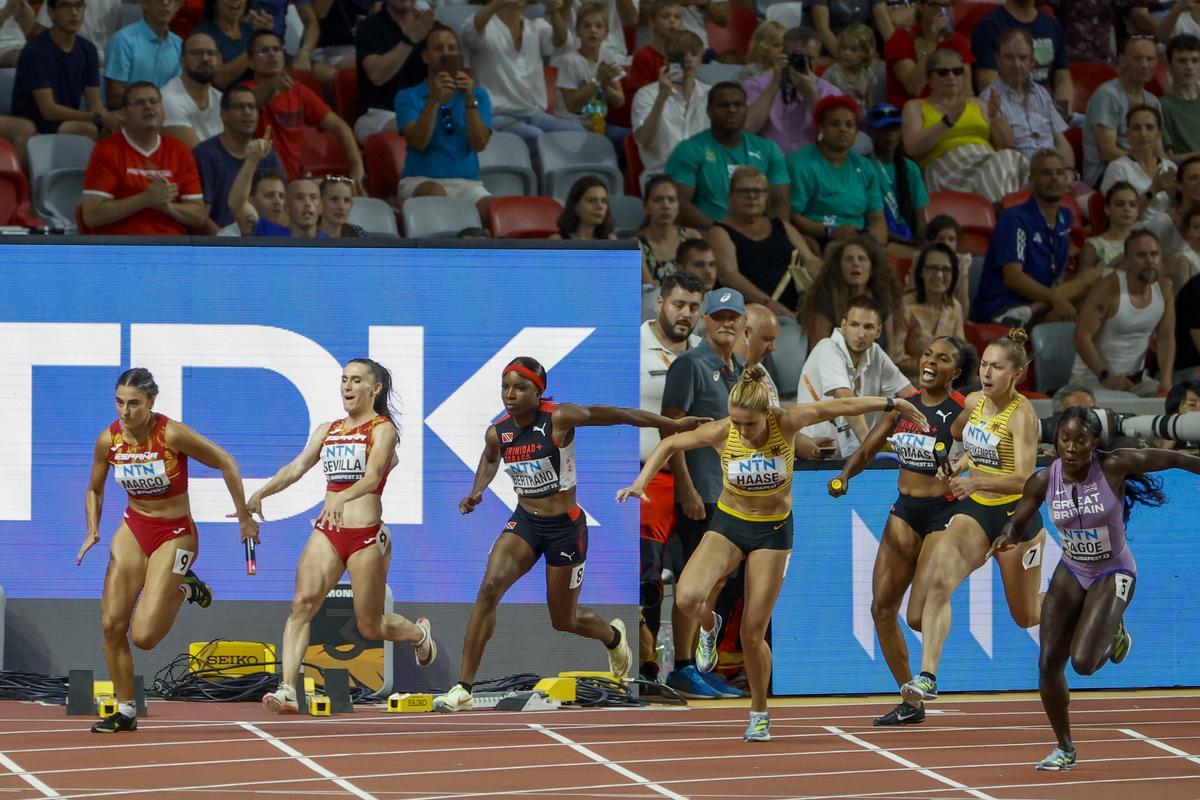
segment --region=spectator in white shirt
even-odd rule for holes
[[[109,40],[122,27],[121,16],[122,0],[87,0],[84,20],[78,34],[92,42],[97,48],[100,67],[104,68],[106,51]],[[43,2],[36,18],[37,32],[50,29],[52,24],[49,14],[49,2]]]
[[[916,391],[908,379],[876,342],[882,332],[882,317],[880,307],[876,301],[865,295],[851,301],[839,328],[812,348],[804,365],[798,389],[797,402],[813,402],[826,399],[877,395],[890,397],[907,395]],[[847,458],[860,447],[878,414],[872,414],[820,423],[802,429],[801,433],[815,439],[830,437],[835,439],[840,458]]]
[[[165,121],[163,133],[177,138],[193,150],[200,142],[221,134],[224,128],[220,113],[221,92],[212,85],[221,58],[215,40],[206,33],[193,33],[184,41],[180,60],[182,72],[162,87],[162,101]]]
[[[615,148],[619,148],[630,129],[608,124],[605,119],[609,110],[624,107],[626,99],[621,84],[625,72],[619,61],[606,56],[604,47],[608,33],[608,8],[601,2],[591,2],[580,8],[576,20],[577,49],[563,56],[558,63],[557,89],[559,96],[556,111],[557,117],[577,122],[584,127],[609,137]]]
[[[673,69],[671,64],[660,70],[658,80],[639,89],[634,97],[631,117],[635,138],[643,164],[642,185],[650,177],[663,171],[670,153],[678,143],[709,128],[711,124],[707,112],[707,99],[710,87],[696,78],[702,60],[705,44],[691,31],[680,31],[669,38],[668,53],[682,55],[682,69]]]
[[[600,48],[601,59],[619,64],[627,64],[630,58],[625,39],[624,28],[637,28],[639,24],[640,0],[591,0],[582,5],[598,4],[603,8],[607,32]],[[566,17],[569,29],[574,31],[578,26],[578,18],[574,8],[569,8]],[[577,33],[567,45],[573,47],[578,45]]]
[[[542,61],[567,42],[567,31],[562,0],[549,0],[544,4],[549,19],[526,19],[522,13],[529,0],[490,0],[459,30],[462,43],[469,51],[472,70],[493,101],[493,129],[515,133],[531,145],[545,132],[583,129],[579,123],[555,117],[547,113],[548,101]]]
[[[34,25],[34,13],[27,0],[7,0],[0,8],[0,68],[11,68],[16,66],[21,51]]]

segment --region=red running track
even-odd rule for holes
[[[958,700],[946,695],[934,705],[924,726],[896,729],[873,728],[869,719],[883,708],[851,701],[776,701],[772,708],[772,742],[746,745],[740,739],[748,714],[744,707],[626,710],[563,710],[542,713],[464,712],[455,715],[391,714],[372,707],[329,718],[271,716],[254,704],[154,703],[137,733],[102,736],[89,733],[90,718],[65,717],[62,707],[0,702],[0,798],[179,798],[234,800],[357,798],[364,800],[452,800],[458,798],[671,798],[675,800],[766,798],[875,798],[879,800],[1101,800],[1105,798],[1200,799],[1200,696],[1127,694],[1103,698],[1077,693],[1071,705],[1080,764],[1070,773],[1037,773],[1031,766],[1054,746],[1040,706],[1035,699]]]

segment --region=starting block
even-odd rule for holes
[[[541,693],[551,699],[566,703],[570,703],[576,701],[576,681],[574,677],[561,677],[543,678],[534,686],[533,691]]]
[[[433,694],[406,694],[394,693],[387,698],[387,712],[429,712],[433,710]]]
[[[324,695],[315,694],[308,696],[308,713],[312,716],[329,716],[331,713],[331,706],[330,699]]]
[[[496,711],[544,711],[557,710],[560,706],[560,701],[556,699],[548,699],[536,690],[526,692],[513,692],[502,698],[495,705]]]
[[[93,670],[70,670],[68,678],[68,695],[66,712],[68,716],[88,716],[96,714],[107,716],[116,711],[115,692],[112,681],[95,681]],[[147,716],[148,712],[145,698],[144,679],[142,675],[134,675],[134,701],[136,712],[139,716]],[[105,710],[110,707],[101,701],[106,700],[111,704],[111,710]]]

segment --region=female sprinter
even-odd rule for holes
[[[252,496],[247,506],[262,519],[262,500],[292,485],[320,461],[328,485],[323,508],[298,562],[292,607],[284,629],[280,688],[261,698],[268,711],[298,712],[296,689],[299,669],[310,640],[310,623],[328,593],[348,569],[350,575],[356,624],[364,639],[412,642],[419,666],[429,666],[437,654],[428,621],[423,618],[414,623],[400,615],[383,613],[391,545],[389,531],[382,523],[381,494],[394,463],[398,435],[390,402],[393,386],[390,371],[370,359],[353,359],[343,368],[341,390],[346,418],[317,426],[302,452]]]
[[[839,417],[894,410],[924,431],[928,429],[924,415],[908,400],[873,397],[845,398],[802,404],[783,410],[772,407],[763,367],[748,368],[728,395],[729,417],[702,425],[694,431],[666,438],[659,443],[632,486],[619,490],[616,499],[620,502],[633,495],[644,499],[647,484],[675,453],[711,446],[720,453],[724,486],[712,523],[681,574],[674,599],[684,613],[701,623],[695,659],[699,671],[710,672],[717,660],[716,646],[722,621],[707,602],[714,585],[746,559],[745,599],[741,628],[741,639],[751,694],[750,723],[744,734],[744,741],[769,741],[770,735],[766,701],[771,670],[771,653],[764,637],[790,558],[793,534],[791,481],[794,457],[793,438],[803,427]]]
[[[187,462],[189,457],[221,472],[234,504],[242,540],[258,540],[258,525],[251,517],[236,462],[229,454],[187,426],[152,411],[158,388],[150,372],[142,367],[123,371],[116,384],[117,420],[102,432],[96,441],[85,503],[88,532],[75,560],[77,565],[100,539],[99,528],[107,473],[114,467],[116,480],[128,492],[128,505],[113,540],[101,601],[104,655],[119,706],[116,712],[93,724],[92,731],[102,734],[137,730],[133,683],[133,664],[128,638],[131,623],[133,644],[146,651],[156,646],[170,629],[184,599],[207,608],[212,602],[211,590],[191,570],[198,554],[198,533],[190,514]]]
[[[929,429],[926,434],[896,412],[886,413],[872,429],[863,445],[847,460],[841,473],[827,485],[831,497],[846,495],[851,479],[860,473],[888,441],[899,460],[899,495],[889,514],[874,565],[872,614],[883,655],[899,687],[912,679],[906,641],[897,619],[903,596],[911,585],[925,536],[946,528],[959,505],[943,475],[939,474],[940,463],[946,459],[935,452],[935,444],[942,444],[948,457],[953,440],[951,426],[964,408],[964,397],[952,388],[961,376],[970,373],[972,357],[961,341],[952,337],[940,337],[932,341],[919,362],[920,392],[908,398],[928,419]],[[925,709],[902,702],[887,714],[874,720],[880,726],[920,724],[925,720]]]
[[[1042,606],[1040,635],[1039,688],[1043,704],[1059,746],[1035,767],[1039,770],[1069,770],[1077,763],[1068,714],[1069,694],[1064,672],[1068,658],[1079,675],[1092,675],[1109,660],[1119,664],[1128,654],[1132,639],[1122,623],[1123,613],[1134,596],[1137,568],[1126,542],[1126,526],[1133,505],[1162,506],[1166,501],[1160,480],[1147,477],[1146,473],[1177,468],[1200,474],[1200,457],[1160,449],[1120,449],[1110,452],[1098,452],[1102,426],[1094,410],[1076,406],[1062,413],[1055,438],[1058,460],[1026,481],[1022,498],[995,545],[996,551],[1006,551],[1023,538],[1021,532],[1047,500],[1051,521],[1059,530],[1063,552]]]
[[[950,471],[949,486],[960,504],[946,529],[929,537],[920,554],[907,611],[908,625],[922,634],[922,672],[901,687],[902,700],[915,708],[937,697],[936,672],[951,622],[950,596],[964,579],[983,564],[1019,500],[1026,481],[1035,469],[1040,424],[1031,403],[1015,391],[1027,364],[1025,331],[1018,328],[985,347],[978,370],[982,389],[966,397],[965,412],[951,426],[955,439],[962,439],[966,453]],[[1020,546],[997,556],[1010,614],[1021,628],[1037,625],[1040,609],[1040,569],[1045,534],[1040,516],[1031,515]],[[970,466],[967,477],[961,475],[963,465]]]
[[[485,431],[485,445],[471,492],[459,504],[460,513],[469,514],[478,506],[503,461],[518,496],[518,506],[490,551],[485,573],[468,621],[458,682],[434,701],[434,710],[451,712],[473,707],[472,685],[486,644],[495,629],[496,609],[505,592],[545,554],[546,564],[547,602],[554,629],[597,640],[607,647],[610,670],[618,682],[628,673],[631,657],[624,624],[619,618],[608,624],[590,608],[578,605],[588,547],[586,520],[576,501],[576,465],[573,430],[577,427],[627,424],[639,427],[657,427],[664,436],[692,429],[703,420],[691,416],[675,420],[636,409],[558,404],[545,399],[546,371],[534,358],[517,357],[502,370],[502,399],[507,413]]]

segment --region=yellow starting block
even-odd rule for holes
[[[610,680],[616,680],[610,671],[584,671],[563,671],[559,673],[559,677],[566,678],[600,678]]]
[[[329,698],[324,695],[308,695],[308,711],[311,716],[327,716],[331,715],[331,706]]]
[[[433,710],[433,694],[407,694],[394,693],[388,697],[387,706],[387,712],[428,712]]]
[[[97,715],[101,717],[107,717],[117,712],[117,702],[113,697],[107,696],[100,696],[96,698]]]
[[[570,703],[576,701],[576,679],[572,677],[560,677],[553,677],[543,678],[533,687],[533,691],[538,692],[549,698],[563,702]]]

